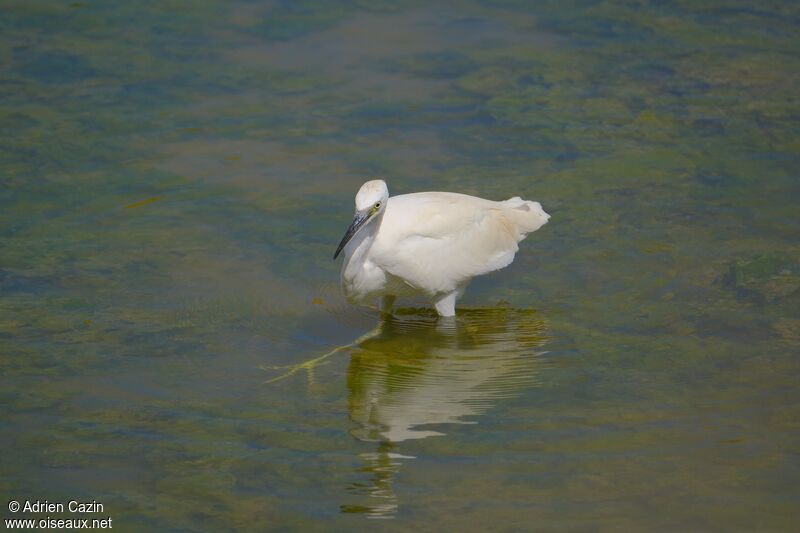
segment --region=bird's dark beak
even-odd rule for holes
[[[347,229],[344,236],[339,244],[332,259],[336,259],[346,245],[358,231],[369,219],[369,213],[363,213],[357,212],[354,217],[353,221]]]

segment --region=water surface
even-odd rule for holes
[[[0,6],[0,356],[2,448],[0,487],[4,499],[99,500],[119,530],[359,530],[377,525],[390,530],[795,530],[800,510],[800,362],[800,178],[800,11],[793,2],[446,2],[433,7],[417,2],[18,2]],[[372,310],[348,306],[337,292],[338,265],[329,259],[347,224],[358,185],[372,177],[386,178],[392,193],[446,189],[500,200],[517,195],[540,201],[553,219],[527,240],[510,268],[473,281],[455,321],[439,321],[422,302],[408,301],[387,321]]]

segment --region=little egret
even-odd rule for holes
[[[546,223],[550,217],[538,202],[522,200],[519,196],[499,202],[457,193],[441,192],[420,192],[389,197],[387,185],[383,180],[371,180],[363,184],[355,198],[355,215],[333,257],[344,251],[341,278],[342,289],[349,302],[362,304],[379,299],[381,312],[389,313],[396,297],[422,294],[429,298],[440,316],[454,316],[456,302],[472,277],[503,268],[512,263],[520,241]]]

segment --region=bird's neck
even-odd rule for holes
[[[363,265],[365,258],[373,243],[380,227],[383,217],[383,212],[379,216],[372,220],[360,230],[346,246],[344,250],[345,254],[345,260],[343,266],[343,273],[351,272],[351,266],[360,269]]]

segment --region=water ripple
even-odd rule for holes
[[[350,418],[359,425],[352,434],[360,440],[397,442],[443,434],[441,425],[475,423],[471,419],[491,408],[499,399],[513,397],[525,388],[538,384],[541,347],[547,341],[545,321],[534,311],[503,308],[460,310],[456,319],[439,319],[431,310],[401,309],[395,316],[383,322],[379,333],[360,343],[352,353],[348,374]]]

